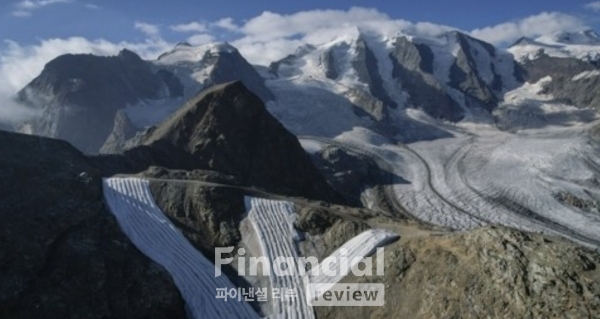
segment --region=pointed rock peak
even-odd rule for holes
[[[212,54],[225,53],[238,53],[238,52],[237,48],[236,48],[227,42],[214,42],[216,43],[211,43],[191,48],[196,49],[200,51],[204,50],[205,52],[214,53]]]
[[[437,37],[441,38],[445,38],[459,43],[464,44],[468,43],[468,41],[472,41],[480,43],[488,44],[488,43],[473,37],[467,34],[457,30],[453,30],[442,34]]]
[[[268,112],[260,98],[253,93],[239,80],[215,86],[202,92],[156,128],[150,130],[142,140],[143,144],[162,153],[173,161],[187,161],[181,167],[188,169],[210,169],[238,177],[242,183],[281,193],[293,194],[322,199],[334,197],[333,192],[318,172],[294,135],[289,132]]]
[[[474,42],[483,47],[491,56],[495,56],[496,52],[496,48],[492,44],[473,37],[457,30],[453,30],[446,33],[447,37],[455,41],[461,48],[465,52],[469,51],[472,47]]]
[[[150,144],[160,140],[168,142],[179,147],[183,147],[194,154],[196,142],[193,139],[198,137],[197,132],[209,130],[212,124],[222,126],[223,129],[238,127],[245,123],[233,123],[239,113],[259,111],[266,112],[264,106],[258,97],[248,90],[244,84],[240,81],[231,82],[213,86],[205,90],[188,102],[168,119],[153,130],[151,135],[147,136],[146,144]],[[202,119],[208,116],[218,118],[223,117],[223,119],[213,123],[204,123]]]
[[[536,41],[530,38],[526,37],[521,37],[511,45],[508,47],[511,48],[513,47],[527,45],[536,44]]]
[[[222,43],[217,43],[213,44],[211,49],[214,51],[231,53],[236,52],[238,52],[237,48],[236,48],[227,42],[220,42]]]
[[[582,33],[590,38],[596,39],[600,39],[600,36],[595,30],[589,29],[588,30],[582,31]]]
[[[131,61],[142,61],[142,60],[139,56],[139,55],[134,52],[127,49],[124,49],[119,52],[118,57],[124,60]]]
[[[315,51],[316,49],[317,48],[313,45],[309,44],[303,44],[297,48],[294,54],[294,56],[303,56],[310,53]]]
[[[466,36],[465,34],[461,32],[456,30],[451,30],[453,31],[449,31],[442,35],[444,36],[453,38],[457,39],[462,38]]]
[[[175,48],[182,47],[192,47],[192,45],[188,42],[180,42],[176,44]]]
[[[202,60],[207,55],[216,55],[224,53],[235,54],[239,54],[238,50],[227,42],[217,42],[196,46],[191,45],[188,43],[180,43],[176,45],[174,49],[159,56],[158,61],[164,63],[171,64],[169,63],[188,62],[197,62]]]
[[[479,39],[475,38],[470,35],[457,30],[453,30],[448,32],[448,35],[460,41],[471,41],[476,42],[482,44],[490,45],[490,44],[486,42]]]

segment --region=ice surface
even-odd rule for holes
[[[111,178],[103,180],[104,196],[112,213],[117,219],[122,230],[140,251],[157,263],[164,267],[171,275],[183,298],[193,318],[258,318],[256,312],[244,301],[216,299],[217,288],[226,288],[231,289],[236,287],[223,275],[215,278],[214,264],[195,249],[162,212],[157,206],[149,190],[148,181],[137,178]]]
[[[297,271],[286,276],[276,276],[272,274],[269,279],[271,287],[282,289],[294,289],[298,298],[287,302],[283,300],[277,300],[274,317],[281,318],[315,318],[313,308],[308,304],[307,299],[311,297],[306,294],[306,284],[316,284],[323,288],[319,291],[325,291],[345,277],[358,262],[352,263],[360,258],[366,257],[374,253],[378,247],[382,247],[397,239],[398,235],[389,231],[378,229],[372,229],[364,232],[351,239],[339,248],[327,258],[333,261],[330,265],[323,262],[314,268],[322,271],[304,274]],[[297,244],[300,239],[299,232],[294,228],[293,221],[295,214],[294,205],[289,202],[264,199],[250,197],[246,197],[245,200],[248,216],[259,239],[263,253],[272,263],[278,257],[293,257],[297,262],[300,255]],[[327,276],[324,270],[326,266],[336,272],[337,276]],[[348,258],[349,264],[340,262],[343,256]]]
[[[350,273],[352,269],[358,265],[362,258],[372,255],[376,253],[377,248],[382,247],[399,238],[397,234],[386,230],[378,229],[370,229],[356,236],[340,247],[324,260],[320,264],[315,270],[314,274],[309,274],[309,281],[314,287],[317,286],[315,290],[323,292],[328,290]],[[327,269],[335,269],[337,273],[336,277],[327,275]],[[384,265],[377,265],[377,261],[373,261],[372,266],[372,271],[376,272],[378,267]],[[342,262],[343,258],[347,258],[348,263]]]
[[[294,228],[291,217],[295,213],[293,204],[288,202],[246,197],[246,208],[248,212],[248,216],[258,237],[264,255],[273,264],[276,258],[281,257],[285,258],[290,257],[295,261],[299,260],[299,253],[296,248],[295,239],[298,239],[298,232]],[[275,304],[273,318],[315,318],[314,309],[308,304],[306,292],[305,279],[298,271],[294,271],[287,275],[277,275],[273,273],[269,276],[270,286],[284,291],[293,290],[296,297],[288,301],[281,298],[274,300]]]
[[[551,97],[537,95],[541,84],[532,84],[510,92],[506,103],[527,103],[528,99],[533,97],[543,102],[541,108],[549,119],[539,127],[521,130],[517,133],[504,132],[487,123],[460,123],[453,132],[456,137],[417,142],[406,145],[389,142],[385,137],[375,138],[377,134],[359,127],[334,139],[349,148],[371,157],[377,162],[386,162],[402,180],[393,186],[394,192],[401,205],[411,214],[426,222],[459,230],[465,230],[489,224],[499,224],[519,229],[560,235],[590,246],[598,246],[600,242],[600,212],[588,212],[559,202],[554,196],[559,192],[567,192],[583,199],[597,202],[600,198],[600,190],[597,185],[600,160],[597,149],[590,141],[589,132],[597,123],[595,117],[565,123],[562,115],[569,112],[579,112],[578,108],[554,103]]]

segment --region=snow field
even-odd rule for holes
[[[296,262],[300,258],[295,242],[298,238],[298,233],[294,228],[290,216],[295,214],[293,204],[286,202],[246,197],[245,200],[249,218],[259,239],[264,256],[268,258],[272,264],[277,257],[292,257]],[[308,304],[305,288],[305,278],[296,271],[292,271],[289,275],[281,276],[271,273],[269,279],[272,289],[276,288],[285,291],[290,289],[294,290],[294,297],[287,301],[283,298],[274,300],[274,313],[271,318],[316,318],[313,309]]]
[[[563,236],[589,246],[598,246],[600,242],[600,215],[583,211],[560,202],[554,198],[556,192],[565,191],[584,199],[599,201],[600,193],[592,182],[600,175],[597,164],[600,160],[584,133],[591,124],[577,124],[572,127],[547,127],[542,130],[530,130],[517,134],[501,132],[491,126],[477,125],[471,128],[467,125],[456,131],[456,137],[418,142],[409,145],[382,143],[383,139],[374,138],[374,133],[360,128],[345,133],[330,142],[372,158],[383,167],[392,170],[399,181],[392,186],[393,194],[408,213],[423,221],[458,230],[467,230],[489,224],[498,224],[523,230]],[[374,139],[381,143],[371,143]]]

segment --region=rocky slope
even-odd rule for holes
[[[438,43],[433,45],[426,39],[410,39],[406,37],[399,37],[394,40],[393,49],[390,55],[394,66],[393,77],[409,94],[409,106],[421,108],[433,116],[454,121],[462,119],[464,115],[464,108],[471,109],[478,108],[491,111],[502,97],[504,91],[517,85],[520,80],[517,67],[509,56],[487,43],[473,38],[459,32],[450,32],[437,39]],[[449,64],[449,69],[444,70],[444,64]],[[443,59],[449,60],[442,64]]]
[[[564,103],[582,108],[600,109],[600,96],[599,92],[600,84],[600,36],[592,30],[578,32],[561,32],[536,39],[521,38],[507,50],[513,54],[524,70],[523,75],[527,82],[535,83],[545,78],[543,93],[552,95],[555,99]]]
[[[582,108],[589,108],[600,110],[600,65],[596,62],[567,57],[568,58],[553,57],[546,54],[542,54],[533,60],[525,60],[522,64],[528,82],[535,83],[539,81],[543,78],[549,77],[548,81],[544,85],[544,90],[542,93],[550,94],[560,101],[570,105],[575,105]]]
[[[156,61],[145,61],[131,51],[123,50],[118,56],[104,57],[89,55],[63,55],[48,63],[41,74],[18,93],[18,100],[28,107],[40,110],[42,115],[18,126],[21,132],[67,140],[85,153],[118,152],[126,139],[148,126],[158,123],[204,88],[217,84],[238,80],[242,81],[265,101],[272,99],[272,94],[264,85],[264,81],[235,48],[225,45],[196,48],[181,43],[172,51],[164,54]]]
[[[237,81],[208,89],[189,102],[169,118],[140,137],[139,144],[154,151],[156,158],[160,158],[159,165],[171,168],[200,169],[208,169],[235,176],[242,184],[268,190],[280,194],[294,195],[323,200],[338,201],[337,194],[331,190],[312,163],[295,136],[288,132],[266,109],[260,98],[248,90],[241,81]]]
[[[561,239],[544,237],[543,235],[526,233],[500,227],[488,227],[469,232],[442,236],[415,238],[386,247],[385,254],[385,277],[346,277],[344,282],[385,282],[386,292],[386,304],[382,307],[318,307],[317,312],[319,318],[471,318],[597,318],[600,311],[600,255],[596,252],[582,248]]]
[[[0,151],[3,155],[0,159],[0,219],[0,313],[1,318],[88,318],[92,317],[115,318],[181,318],[185,316],[184,304],[168,273],[137,250],[123,233],[103,202],[101,180],[98,169],[81,153],[66,142],[5,132],[0,132]]]

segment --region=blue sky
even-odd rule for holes
[[[535,1],[512,0],[496,1],[473,1],[469,0],[449,1],[440,0],[416,1],[387,1],[377,4],[372,1],[317,1],[313,0],[297,1],[234,1],[230,0],[208,1],[187,0],[169,1],[148,0],[140,1],[104,0],[29,0],[29,5],[23,6],[24,1],[5,0],[0,6],[2,14],[0,18],[0,39],[11,39],[23,44],[33,43],[45,38],[80,36],[93,39],[102,38],[113,41],[134,41],[144,37],[132,27],[136,21],[165,26],[194,21],[208,22],[230,17],[238,24],[257,16],[266,10],[284,15],[304,11],[318,9],[333,9],[346,10],[354,6],[358,7],[373,8],[388,15],[393,19],[402,19],[414,22],[424,21],[451,26],[464,30],[470,30],[517,20],[544,12],[559,12],[571,15],[587,22],[588,25],[597,29],[600,24],[597,17],[599,12],[584,8],[590,1],[557,0]],[[162,35],[165,39],[176,42],[185,36],[165,28]]]

